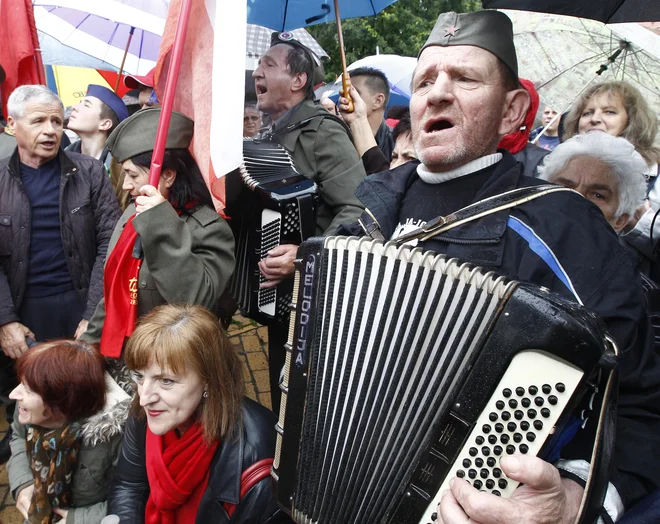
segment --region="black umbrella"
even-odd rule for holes
[[[483,7],[495,9],[510,9],[551,13],[592,19],[607,23],[640,22],[647,21],[651,22],[660,21],[660,1],[656,0],[523,0],[482,0]]]

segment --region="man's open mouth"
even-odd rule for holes
[[[265,86],[261,85],[256,85],[256,89],[257,95],[263,94],[267,92],[267,88]]]
[[[452,128],[453,124],[449,120],[443,119],[439,119],[431,122],[426,126],[426,132],[430,133],[444,130]]]

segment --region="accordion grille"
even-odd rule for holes
[[[423,437],[446,410],[455,382],[476,352],[499,308],[516,283],[434,253],[363,239],[330,237],[325,242],[321,267],[317,271],[317,330],[313,349],[310,353],[305,407],[293,509],[304,521],[330,523],[350,523],[381,522],[395,499],[397,487],[404,485],[420,455]],[[283,410],[279,428],[284,427]]]

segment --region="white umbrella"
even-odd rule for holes
[[[544,104],[552,107],[559,112],[566,110],[585,88],[595,82],[611,80],[624,80],[632,84],[640,91],[654,111],[660,115],[660,37],[640,24],[631,23],[606,25],[596,21],[572,17],[519,11],[503,10],[513,21],[515,43],[519,65],[519,75],[532,81],[537,89]]]

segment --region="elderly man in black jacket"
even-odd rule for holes
[[[15,89],[8,101],[8,125],[16,138],[17,146],[12,156],[0,161],[0,346],[2,350],[0,366],[7,372],[0,379],[2,392],[13,389],[12,362],[28,349],[26,338],[41,340],[75,336],[83,332],[103,293],[103,268],[107,247],[120,210],[110,182],[101,163],[93,158],[61,150],[60,145],[63,129],[63,106],[61,100],[43,85],[26,85]],[[7,461],[8,454],[0,442],[0,460]]]
[[[411,113],[413,140],[419,160],[367,178],[355,192],[367,209],[358,224],[346,226],[343,233],[393,238],[417,228],[440,215],[446,216],[465,206],[519,187],[538,185],[540,181],[523,176],[523,168],[508,152],[496,150],[501,137],[519,128],[529,105],[528,93],[519,86],[511,22],[502,12],[490,11],[465,14],[443,13],[421,52],[412,83]],[[600,210],[577,193],[555,193],[459,226],[424,243],[423,247],[494,270],[519,280],[541,285],[572,299],[600,315],[622,351],[617,436],[613,467],[601,514],[615,522],[625,510],[660,484],[660,365],[649,343],[650,332],[639,279],[610,225],[605,220]],[[456,479],[438,507],[437,522],[522,523],[574,523],[589,466],[594,424],[591,419],[553,465],[525,454],[502,458],[501,465],[506,475],[524,484],[507,500],[477,490],[464,480]]]

